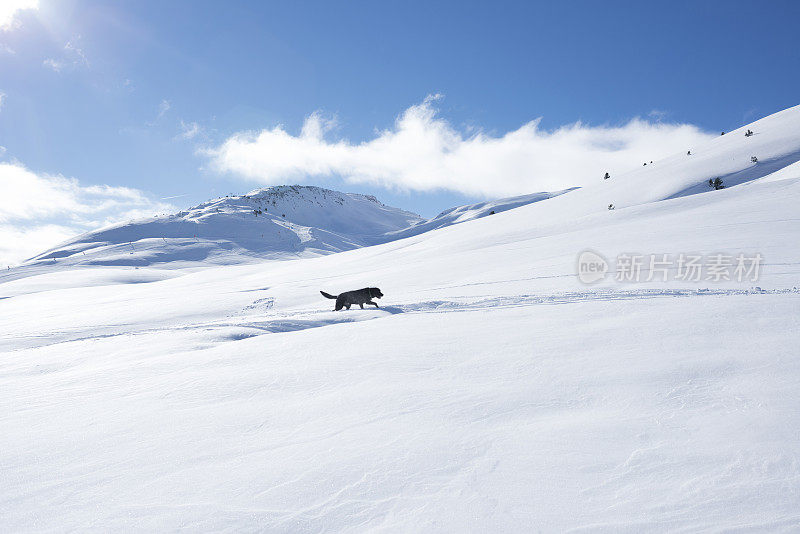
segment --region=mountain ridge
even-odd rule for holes
[[[69,266],[124,266],[197,267],[203,264],[216,265],[246,263],[263,260],[280,260],[334,253],[391,241],[494,214],[562,194],[568,190],[551,193],[538,193],[450,208],[429,221],[411,212],[384,204],[373,195],[341,192],[317,186],[299,185],[283,185],[254,189],[242,195],[218,197],[172,214],[139,219],[107,226],[75,237],[29,259],[14,270],[21,274],[20,270]],[[0,279],[10,277],[5,272]]]

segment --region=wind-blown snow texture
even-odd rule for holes
[[[80,530],[411,531],[486,531],[797,530],[800,526],[800,352],[800,173],[800,107],[749,124],[755,135],[745,138],[743,129],[623,176],[514,209],[378,245],[318,257],[198,269],[116,266],[39,271],[21,279],[8,273],[0,287],[0,523],[4,531]],[[580,284],[575,275],[576,257],[587,247],[613,259],[618,253],[762,253],[765,263],[758,283],[670,282]],[[317,290],[336,292],[377,284],[385,294],[378,309],[334,313]],[[705,183],[718,175],[729,188],[711,192]]]

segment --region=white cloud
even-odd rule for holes
[[[145,122],[145,126],[151,127],[155,126],[158,122],[171,108],[171,104],[169,100],[163,99],[159,103],[157,115],[152,121]]]
[[[50,68],[56,72],[60,72],[64,68],[65,64],[63,61],[58,61],[52,58],[48,58],[43,61],[43,65]]]
[[[5,269],[9,266],[13,266],[23,259],[29,258],[48,249],[52,246],[77,235],[73,228],[54,224],[45,224],[27,227],[21,227],[4,224],[0,224],[0,268]]]
[[[180,123],[181,132],[176,136],[177,139],[190,140],[194,138],[199,135],[202,131],[202,129],[198,123],[196,122],[185,123],[182,119]]]
[[[48,58],[43,61],[43,65],[48,67],[56,72],[60,72],[66,68],[88,68],[90,64],[83,50],[79,45],[81,39],[81,35],[76,35],[64,45],[64,53],[61,59]]]
[[[86,56],[81,48],[77,45],[76,41],[80,40],[80,35],[72,39],[66,43],[64,48],[67,53],[73,58],[73,63],[84,66],[89,67],[89,62]]]
[[[267,186],[310,177],[340,176],[349,182],[375,185],[389,188],[420,191],[449,190],[482,197],[495,197],[580,186],[596,180],[606,172],[618,173],[641,166],[642,162],[659,159],[713,136],[692,125],[655,122],[635,118],[620,126],[592,126],[577,122],[549,131],[538,128],[540,119],[533,120],[514,130],[498,136],[479,130],[467,135],[437,115],[436,102],[441,96],[434,95],[404,111],[396,120],[392,128],[377,132],[375,138],[359,143],[352,143],[345,139],[327,141],[326,136],[334,124],[317,113],[310,114],[298,135],[291,135],[281,126],[256,132],[240,132],[230,137],[220,145],[200,152],[210,158],[212,167]]]
[[[0,265],[13,264],[54,246],[65,239],[102,226],[135,218],[150,216],[159,213],[177,211],[173,205],[149,199],[143,192],[131,188],[102,185],[83,186],[75,179],[58,175],[36,174],[18,163],[0,163],[0,183],[3,189],[3,197],[0,203]]]
[[[667,117],[669,113],[668,112],[663,110],[653,109],[648,113],[648,117],[658,122],[663,120]]]
[[[0,3],[0,31],[6,31],[15,27],[18,22],[15,17],[18,12],[25,9],[38,9],[39,0],[2,0]]]
[[[162,118],[171,107],[171,103],[168,100],[164,99],[160,102],[159,107],[159,109],[157,118]]]
[[[0,91],[0,109],[1,111],[6,97],[7,95],[4,93]]]

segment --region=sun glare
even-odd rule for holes
[[[13,26],[14,17],[18,11],[26,9],[38,9],[39,5],[39,0],[2,0],[0,3],[0,30],[6,30]]]

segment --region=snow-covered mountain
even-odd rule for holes
[[[0,281],[59,271],[65,268],[83,268],[97,266],[156,266],[161,269],[194,268],[257,262],[264,260],[283,260],[318,256],[396,240],[540,201],[566,192],[532,194],[463,206],[448,210],[428,221],[415,214],[382,204],[374,196],[340,192],[313,186],[292,185],[258,189],[241,196],[219,198],[172,215],[135,220],[86,233],[32,258],[16,269],[0,273]]]
[[[800,348],[800,108],[791,108],[681,153],[591,186],[483,217],[486,207],[458,212],[470,220],[377,245],[317,257],[195,269],[111,266],[53,271],[0,283],[0,485],[0,524],[3,530],[143,530],[495,532],[559,531],[793,531],[798,529]],[[576,275],[577,258],[588,249],[609,260],[630,254],[763,257],[758,276],[678,278],[678,261],[672,261],[661,278],[643,264],[639,281],[626,280],[618,263],[595,285],[583,285]],[[336,292],[377,285],[385,295],[377,309],[334,312],[317,291]],[[720,176],[727,188],[712,191],[706,181]]]
[[[280,186],[255,190],[241,196],[219,198],[169,216],[141,219],[87,233],[27,261],[28,266],[56,261],[66,265],[159,265],[177,267],[200,263],[208,265],[238,263],[262,259],[279,259],[305,257],[351,249],[375,243],[385,233],[402,229],[422,221],[418,215],[382,204],[375,197],[349,193],[342,193],[312,186]]]

